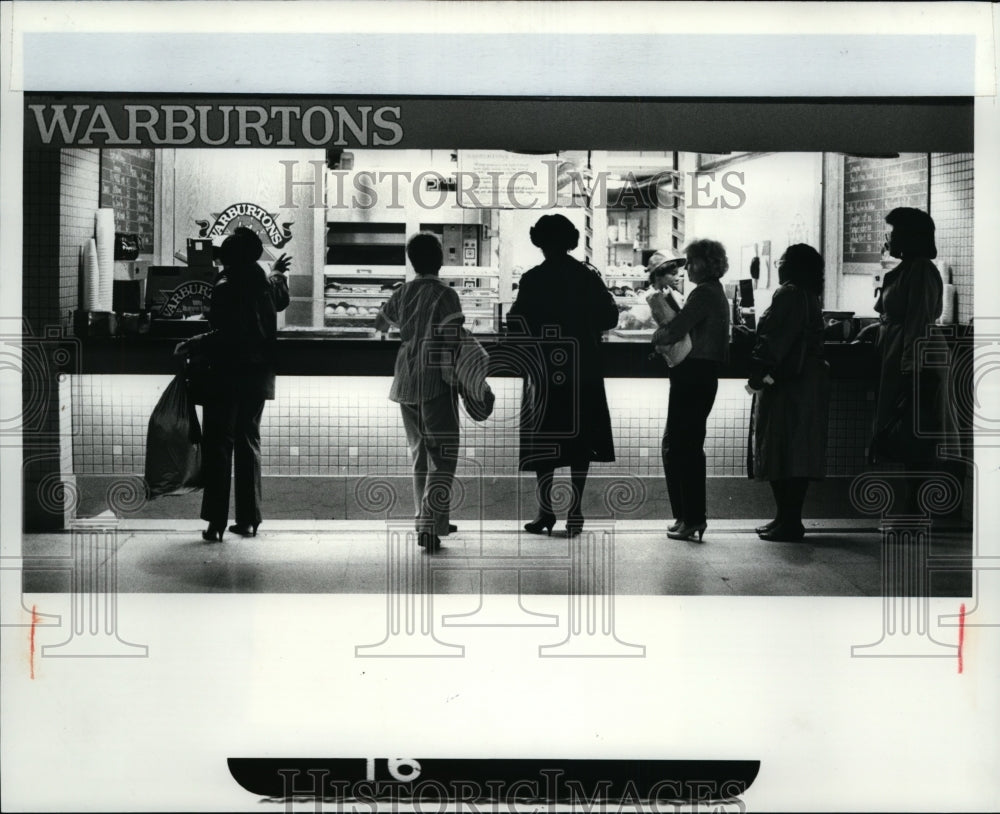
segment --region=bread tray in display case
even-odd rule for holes
[[[323,323],[325,328],[347,335],[374,333],[374,324],[376,315],[395,289],[401,286],[405,280],[405,266],[329,266],[324,267],[323,293],[324,303]]]

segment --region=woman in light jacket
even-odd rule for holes
[[[431,554],[441,548],[440,538],[456,530],[450,523],[450,500],[458,460],[459,424],[454,368],[459,351],[464,318],[457,292],[438,278],[444,260],[440,240],[432,233],[420,232],[409,239],[405,250],[417,276],[395,291],[379,312],[375,324],[376,330],[387,331],[392,324],[399,328],[401,344],[397,355],[389,398],[399,404],[411,457],[418,545]]]
[[[716,397],[720,370],[729,358],[729,304],[720,280],[728,269],[728,260],[722,243],[705,239],[695,241],[686,248],[687,279],[695,286],[680,311],[669,324],[657,330],[653,340],[654,346],[671,345],[689,335],[693,347],[686,358],[671,369],[667,421],[662,441],[662,457],[668,493],[676,521],[668,528],[668,536],[675,539],[701,540],[707,527],[705,490],[706,468],[704,445],[708,418]]]
[[[771,303],[758,322],[752,357],[753,371],[747,386],[755,392],[754,413],[753,474],[757,479],[769,481],[776,505],[776,518],[756,530],[761,540],[797,542],[803,538],[802,509],[809,481],[825,478],[828,408],[831,390],[828,364],[823,359],[824,330],[820,298],[823,290],[824,261],[816,250],[804,243],[788,247],[778,264],[779,287],[775,292]]]

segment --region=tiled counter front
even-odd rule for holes
[[[398,406],[388,400],[390,377],[283,376],[278,379],[276,400],[267,404],[261,426],[264,476],[357,477],[367,475],[406,476],[409,472],[408,454]],[[73,474],[118,476],[143,474],[148,418],[171,376],[88,374],[71,376]],[[617,457],[614,463],[594,465],[593,475],[630,474],[641,477],[662,477],[660,445],[666,417],[669,382],[665,379],[606,379]],[[481,424],[462,416],[460,476],[504,477],[517,474],[518,427],[521,381],[498,377],[489,381],[498,398],[492,417]],[[852,477],[863,470],[874,401],[873,383],[842,378],[835,381],[831,406],[827,474],[832,477]],[[709,422],[706,449],[709,477],[744,477],[751,400],[740,379],[723,379]]]

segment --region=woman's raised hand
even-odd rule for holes
[[[287,254],[283,253],[273,264],[272,271],[278,273],[286,273],[290,267],[291,259]]]

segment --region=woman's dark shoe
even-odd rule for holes
[[[699,542],[703,542],[703,535],[708,526],[705,522],[698,525],[684,523],[680,528],[673,532],[668,532],[668,537],[673,539],[694,541],[696,537]]]
[[[668,532],[675,532],[682,528],[684,524],[683,519],[677,519],[674,523],[670,525],[667,529]]]
[[[458,529],[456,525],[449,523],[447,533],[450,534],[457,533]],[[415,521],[419,523],[419,515],[415,516]],[[419,527],[417,530],[419,531]]]
[[[556,522],[556,518],[554,514],[540,513],[535,520],[524,525],[524,529],[528,532],[534,534],[541,534],[545,533],[551,536],[551,532]]]
[[[755,528],[755,532],[759,535],[770,531],[779,525],[779,521],[775,519],[761,526]]]
[[[804,527],[801,525],[794,526],[782,525],[776,525],[771,529],[759,534],[760,539],[767,541],[786,542],[800,542],[804,537]]]
[[[570,515],[567,519],[566,530],[567,536],[571,538],[578,536],[582,533],[584,522],[584,517],[581,515]]]
[[[224,526],[215,526],[210,524],[208,528],[202,532],[202,539],[207,542],[223,542]]]
[[[259,524],[245,525],[234,524],[228,527],[230,532],[245,537],[255,537],[256,535]]]
[[[441,549],[441,539],[434,533],[426,532],[419,532],[417,540],[418,546],[422,547],[429,553],[433,553]]]

